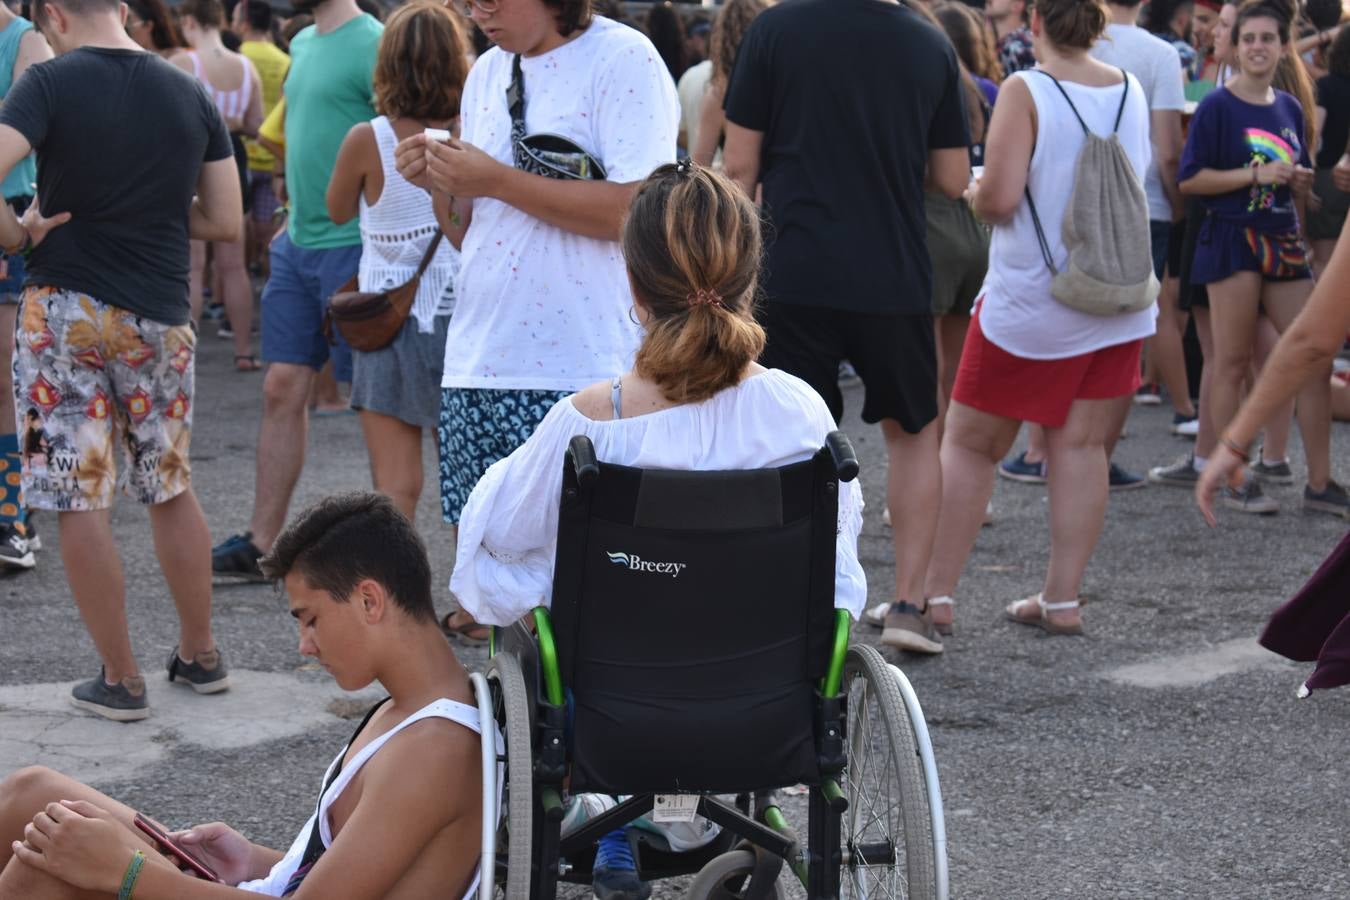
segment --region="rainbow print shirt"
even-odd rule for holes
[[[1287,93],[1275,90],[1275,102],[1268,105],[1249,104],[1225,88],[1218,88],[1201,102],[1191,123],[1178,174],[1178,181],[1185,181],[1203,169],[1232,170],[1273,162],[1311,166],[1303,140],[1304,126],[1303,112],[1297,100]],[[1229,193],[1202,198],[1207,209],[1231,224],[1270,233],[1289,231],[1298,226],[1291,191],[1285,186],[1249,185]]]

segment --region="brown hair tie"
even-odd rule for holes
[[[721,295],[714,290],[701,288],[687,295],[687,300],[691,306],[723,306]]]

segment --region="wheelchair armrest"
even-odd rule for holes
[[[859,464],[854,450],[848,438],[844,432],[837,430],[829,433],[826,438],[826,444],[830,452],[839,479],[844,482],[850,482],[856,478],[859,472]]]

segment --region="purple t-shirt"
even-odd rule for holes
[[[1304,143],[1304,118],[1300,103],[1290,94],[1275,89],[1273,105],[1255,105],[1242,100],[1225,87],[1213,91],[1201,102],[1192,119],[1178,174],[1178,181],[1185,181],[1204,169],[1229,170],[1249,167],[1254,163],[1280,161],[1310,167],[1309,156]],[[1283,232],[1297,228],[1297,217],[1290,189],[1286,186],[1252,185],[1232,192],[1200,197],[1205,208],[1233,226],[1253,228],[1266,233]]]

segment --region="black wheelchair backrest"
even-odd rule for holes
[[[813,721],[817,686],[829,662],[834,620],[835,548],[839,483],[856,475],[857,464],[844,436],[836,432],[812,459],[776,468],[744,471],[646,470],[597,462],[588,439],[576,437],[565,461],[552,606],[561,675],[571,700],[572,790],[623,793],[654,791],[746,791],[819,780]]]

